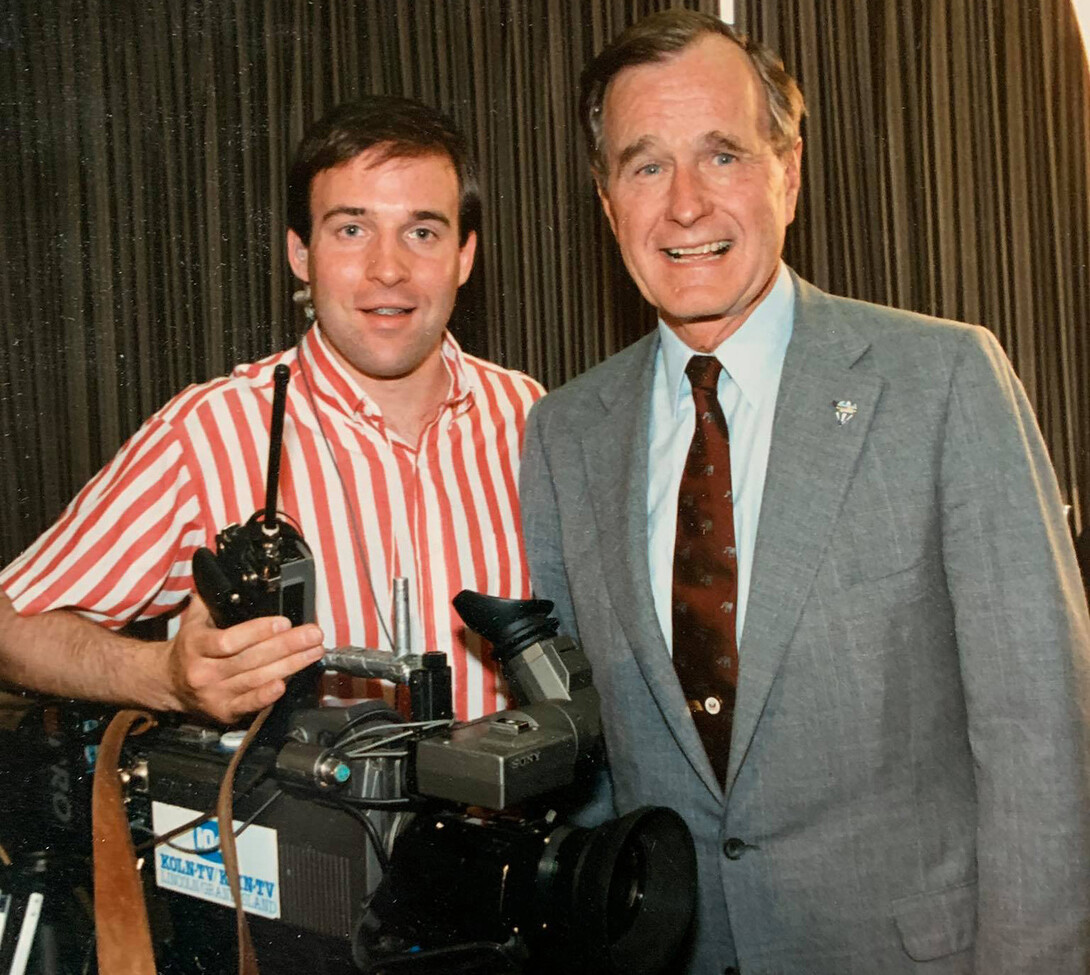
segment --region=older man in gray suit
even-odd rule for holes
[[[537,593],[555,602],[564,626],[584,643],[600,690],[616,808],[668,803],[687,817],[700,861],[699,912],[687,971],[694,973],[1084,975],[1090,970],[1090,719],[1090,627],[1053,472],[1023,390],[989,331],[828,296],[789,272],[780,257],[799,189],[801,93],[774,56],[708,16],[674,10],[645,20],[614,41],[584,73],[584,115],[599,194],[631,275],[661,315],[658,330],[542,401],[531,415],[521,470],[526,541]]]

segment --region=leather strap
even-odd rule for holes
[[[92,796],[95,913],[98,965],[101,975],[156,975],[153,947],[144,896],[124,803],[118,766],[122,744],[129,734],[140,735],[157,723],[149,713],[136,710],[122,710],[113,718],[100,744],[95,769]],[[246,915],[242,907],[238,860],[233,823],[233,791],[236,772],[242,758],[272,710],[271,704],[257,715],[229,764],[220,786],[217,803],[221,853],[235,904],[239,947],[239,975],[260,975]]]
[[[141,734],[156,724],[154,718],[145,711],[121,710],[111,721],[100,744],[96,761],[92,792],[93,871],[97,958],[99,972],[105,975],[157,975],[142,884],[137,869],[129,824],[125,809],[118,765],[122,744],[129,734]]]
[[[235,840],[233,818],[233,791],[236,772],[242,758],[271,712],[273,705],[269,705],[256,716],[239,747],[232,757],[221,783],[217,801],[217,814],[219,827],[220,849],[235,905],[239,952],[239,975],[259,975],[259,969],[249,929],[248,921],[242,905],[237,852]]]

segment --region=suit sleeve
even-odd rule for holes
[[[952,601],[978,799],[978,896],[976,970],[980,975],[1087,975],[1090,963],[1090,621],[1052,467],[1025,393],[993,335],[982,329],[967,333],[952,373],[940,480],[943,526],[943,559]]]
[[[561,632],[579,640],[572,597],[563,556],[560,509],[545,447],[546,412],[536,405],[529,414],[520,466],[520,502],[525,545],[535,596],[553,601]],[[578,806],[567,814],[567,819],[577,825],[592,827],[615,815],[613,788],[608,768],[602,767],[583,785],[577,799]]]
[[[520,468],[520,500],[524,540],[535,596],[553,601],[561,632],[578,640],[578,634],[569,583],[563,557],[559,508],[554,484],[545,450],[543,425],[546,421],[540,405],[535,405],[528,416]]]

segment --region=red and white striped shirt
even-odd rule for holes
[[[317,328],[312,328],[296,348],[235,369],[230,376],[187,388],[151,417],[69,505],[56,524],[0,573],[0,585],[23,615],[67,607],[111,628],[175,610],[192,589],[191,558],[197,546],[214,547],[216,533],[229,524],[243,523],[264,504],[274,366],[282,362],[290,366],[278,508],[298,524],[316,562],[316,615],[328,647],[348,645],[390,649],[376,612],[389,626],[393,577],[409,578],[412,649],[446,651],[452,668],[455,716],[467,720],[503,706],[502,691],[478,639],[466,632],[450,601],[462,587],[518,599],[530,596],[530,582],[521,542],[517,493],[518,459],[526,413],[544,391],[532,378],[464,354],[448,332],[441,350],[451,377],[449,396],[414,448],[388,429],[378,408],[333,356]],[[381,605],[377,611],[365,575],[369,573]],[[350,509],[363,536],[356,541]]]

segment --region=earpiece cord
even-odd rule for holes
[[[347,486],[337,463],[310,385],[307,367],[300,352],[296,354],[300,373],[310,406],[342,491],[349,517],[349,524],[360,560],[361,565],[373,602],[379,624],[390,648],[394,648],[394,642],[377,597],[373,581],[370,574],[367,553],[362,541],[362,535]]]

